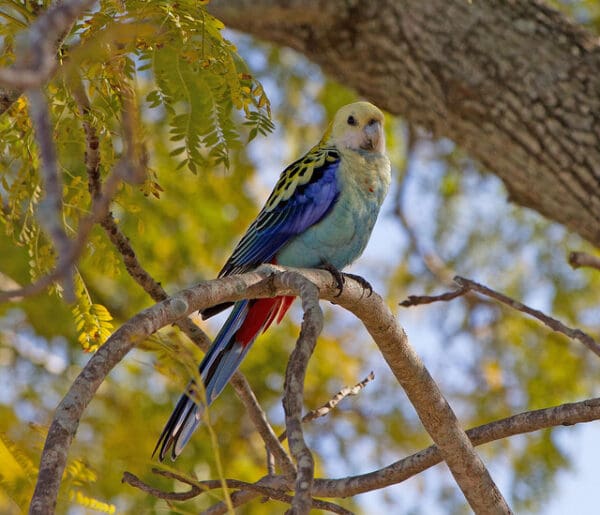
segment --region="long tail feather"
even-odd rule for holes
[[[199,366],[199,374],[204,386],[204,395],[199,390],[194,381],[190,382],[186,391],[179,399],[159,438],[153,456],[160,447],[159,458],[162,462],[170,449],[172,461],[176,459],[201,421],[204,405],[208,406],[219,395],[239,366],[257,336],[268,328],[275,319],[279,323],[295,297],[277,297],[272,299],[244,300],[236,303],[230,315]],[[206,404],[197,402],[205,396]]]

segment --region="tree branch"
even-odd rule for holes
[[[58,489],[66,461],[68,450],[83,411],[110,370],[138,343],[159,329],[196,311],[224,302],[248,298],[271,297],[279,295],[300,295],[299,291],[291,288],[288,272],[265,277],[267,271],[257,271],[207,282],[182,291],[136,315],[115,332],[90,360],[72,385],[69,391],[58,407],[49,430],[41,460],[40,471],[31,507],[31,513],[51,513],[55,506]],[[319,287],[321,298],[335,302],[359,317],[375,340],[394,374],[405,389],[430,435],[439,446],[441,453],[463,491],[477,513],[507,512],[496,494],[497,490],[479,458],[473,453],[470,442],[464,443],[466,436],[459,427],[455,417],[423,365],[408,344],[406,337],[380,296],[374,293],[365,299],[363,289],[356,281],[348,280],[340,297],[328,272],[316,270],[295,271]]]
[[[427,304],[443,301],[449,301],[464,295],[470,290],[466,287],[462,287],[458,289],[453,291],[447,292],[437,295],[430,296],[424,295],[411,295],[406,299],[398,304],[401,306],[406,307],[410,307],[418,305]]]
[[[570,252],[568,259],[569,264],[575,269],[582,267],[590,267],[595,269],[600,270],[600,258],[583,252]]]
[[[183,482],[191,487],[188,492],[165,492],[152,487],[129,472],[124,473],[122,482],[130,485],[158,498],[173,501],[184,501],[195,497],[206,491],[224,487],[220,480],[197,481],[191,482],[189,478],[154,468],[154,472]],[[254,483],[230,479],[226,479],[225,483],[228,489],[238,489],[242,492],[250,492],[254,494],[251,498],[244,498],[246,503],[259,496],[278,500],[291,505],[295,497],[286,494],[287,489],[283,478],[267,476]],[[345,515],[353,515],[350,511],[334,503],[315,499],[310,499],[311,509],[317,509]],[[222,510],[222,505],[218,504],[201,513],[205,514],[228,513]],[[244,503],[238,503],[234,507],[239,506]]]
[[[356,395],[370,382],[375,378],[374,373],[371,371],[367,377],[352,387],[344,387],[319,408],[311,410],[302,417],[302,423],[304,424],[316,419],[328,415],[345,397]],[[283,431],[278,437],[279,441],[282,442],[287,438],[287,432]]]
[[[538,310],[532,308],[516,300],[476,282],[460,276],[455,276],[454,280],[460,287],[459,289],[434,296],[418,296],[412,295],[398,304],[404,307],[408,307],[442,301],[449,301],[469,293],[470,292],[475,292],[498,301],[516,310],[527,314],[535,318],[554,331],[561,333],[572,339],[577,339],[596,355],[600,356],[600,345],[593,338],[583,331],[579,329],[573,329],[567,326],[558,320],[553,318]]]
[[[66,463],[67,453],[83,412],[110,371],[137,344],[159,329],[188,315],[192,312],[209,306],[214,298],[214,305],[222,300],[237,300],[243,296],[245,282],[236,277],[231,280],[203,283],[195,288],[183,291],[143,311],[119,328],[97,352],[92,356],[59,405],[49,429],[41,459],[39,474],[30,509],[31,514],[49,514],[54,513],[58,490]],[[262,280],[261,276],[254,275],[255,280]]]
[[[304,439],[302,428],[302,418],[304,391],[304,382],[309,360],[315,348],[317,339],[323,327],[323,315],[319,305],[319,291],[317,287],[299,274],[287,273],[282,283],[298,291],[301,298],[304,314],[299,338],[289,359],[285,375],[283,404],[287,431],[290,450],[295,459],[297,466],[297,472],[295,484],[295,493],[291,508],[287,513],[291,515],[308,515],[312,505],[312,485],[314,477],[314,461],[311,452]]]
[[[470,429],[466,432],[473,444],[477,446],[509,437],[561,425],[569,426],[574,424],[594,421],[600,419],[600,397],[588,400],[522,413]],[[329,497],[351,496],[396,484],[406,480],[443,461],[441,454],[437,446],[433,445],[376,471],[351,477],[339,479],[315,479],[313,494],[318,496]]]
[[[354,301],[348,302],[346,296],[340,299],[339,305],[354,313],[362,322],[375,341],[399,383],[404,389],[418,414],[423,425],[439,448],[452,474],[475,513],[511,513],[510,509],[464,432],[460,427],[455,415],[427,370],[408,342],[406,335],[402,329],[396,322],[393,315],[379,296],[373,295],[359,303]]]
[[[94,127],[87,120],[90,104],[82,84],[78,88],[74,88],[74,95],[84,117],[83,123],[86,136],[86,145],[85,162],[89,177],[95,177],[94,187],[89,187],[92,197],[91,212],[80,220],[75,238],[69,239],[64,231],[62,224],[62,187],[56,164],[56,154],[51,137],[52,131],[48,120],[47,106],[37,104],[44,99],[37,99],[31,106],[38,119],[38,131],[40,135],[40,149],[43,145],[42,160],[46,178],[46,203],[40,206],[40,223],[46,225],[48,232],[54,234],[57,253],[57,264],[53,270],[33,283],[21,288],[7,291],[0,291],[0,302],[19,297],[26,297],[39,293],[55,282],[65,278],[66,282],[72,281],[72,269],[83,252],[90,233],[95,224],[106,217],[112,200],[122,179],[121,167],[116,167],[107,179],[103,189],[100,181],[99,166],[98,137]],[[50,163],[48,168],[46,162]]]
[[[241,372],[236,372],[230,382],[239,398],[241,399],[247,411],[250,418],[264,442],[269,456],[273,456],[277,464],[280,468],[283,474],[290,477],[295,477],[296,473],[296,468],[288,454],[281,444],[269,422],[264,411],[258,402],[248,382]]]
[[[38,144],[41,164],[41,170],[45,188],[45,197],[39,205],[38,214],[39,223],[46,231],[53,242],[56,253],[57,268],[63,265],[69,253],[70,242],[63,227],[62,180],[58,170],[57,157],[53,139],[53,132],[48,105],[43,92],[39,89],[32,89],[27,92],[30,115]],[[74,300],[74,287],[72,269],[69,265],[65,271],[63,284],[65,298],[69,301]]]
[[[23,90],[41,87],[50,77],[56,68],[56,55],[58,47],[77,19],[83,12],[94,4],[96,0],[65,0],[56,3],[40,16],[36,20],[20,37],[20,46],[17,51],[17,58],[15,66],[0,69],[0,85],[5,87],[2,104],[6,105],[8,100],[17,98]]]
[[[466,432],[473,444],[477,446],[510,437],[559,426],[567,426],[600,420],[600,397],[577,402],[521,413],[470,429]],[[444,461],[436,445],[432,445],[387,466],[372,472],[338,479],[330,479],[318,478],[314,480],[313,494],[321,497],[340,498],[353,496],[398,484]],[[222,488],[220,480],[193,482],[184,476],[154,469],[154,472],[179,480],[191,486],[196,486],[198,490]],[[288,492],[289,486],[283,476],[266,476],[255,484],[266,482],[272,488]],[[245,496],[246,502],[260,494],[243,490],[232,494],[232,502],[237,494],[251,494]],[[214,515],[227,513],[220,504],[214,506],[206,512]],[[233,483],[227,482],[228,486],[234,488]]]
[[[598,356],[600,356],[600,345],[589,335],[579,329],[572,329],[561,322],[549,316],[538,310],[529,307],[520,302],[469,279],[457,275],[453,280],[462,288],[468,290],[477,292],[481,294],[494,299],[514,309],[530,315],[535,318],[554,331],[564,334],[570,338],[578,340]]]

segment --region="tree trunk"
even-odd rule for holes
[[[210,10],[230,27],[299,51],[318,64],[331,76],[387,110],[427,129],[435,136],[450,138],[504,181],[512,201],[535,210],[571,229],[600,248],[600,47],[596,38],[564,19],[562,15],[533,0],[492,0],[472,2],[465,0],[384,0],[369,2],[345,0],[231,0],[210,5]]]

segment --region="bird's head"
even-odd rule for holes
[[[385,139],[383,129],[384,115],[378,108],[369,102],[362,101],[346,105],[338,110],[324,138],[325,142],[343,148],[381,153],[385,153]]]

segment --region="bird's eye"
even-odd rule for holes
[[[347,120],[347,123],[352,126],[358,125],[357,124],[357,122],[354,116],[350,115]]]

